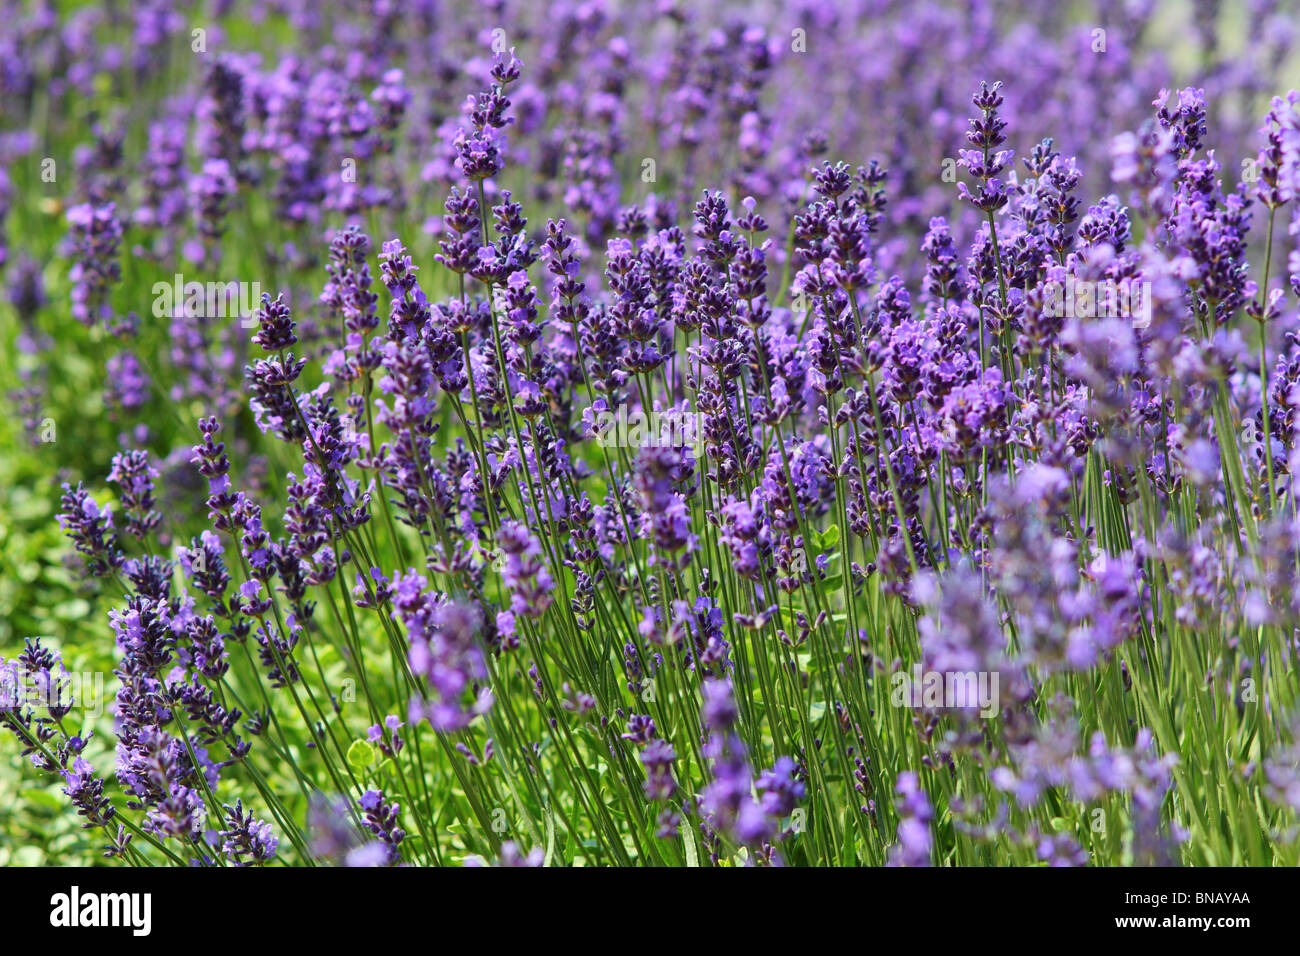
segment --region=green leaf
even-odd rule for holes
[[[684,827],[682,831],[685,850],[686,862],[687,867],[698,867],[699,864],[697,852],[691,827]]]
[[[839,542],[840,536],[840,532],[837,524],[833,524],[819,534],[822,550],[833,548]]]
[[[821,585],[824,591],[832,592],[840,589],[843,581],[843,573],[837,573],[828,576],[821,581]]]
[[[554,858],[556,839],[553,809],[548,805],[546,808],[546,816],[545,820],[546,828],[546,848],[543,863],[543,867],[550,867]]]
[[[376,755],[374,749],[368,741],[361,739],[357,739],[350,746],[346,755],[347,763],[355,770],[363,770],[370,766],[374,763]]]

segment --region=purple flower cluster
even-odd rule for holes
[[[425,718],[437,730],[448,731],[465,727],[474,715],[485,711],[492,705],[491,693],[481,683],[487,676],[482,649],[482,619],[474,607],[449,602],[430,592],[424,578],[414,569],[393,582],[393,603],[410,639],[409,663],[414,673],[425,680],[432,697],[411,697],[409,718],[413,723]],[[466,707],[463,699],[468,695],[475,699]]]
[[[702,827],[706,834],[724,834],[743,845],[753,847],[761,858],[776,860],[772,845],[782,837],[781,819],[791,813],[806,794],[805,785],[797,777],[794,761],[787,757],[780,758],[773,768],[764,772],[754,781],[744,745],[735,732],[738,714],[731,684],[725,680],[710,680],[702,684],[703,696],[702,721],[707,735],[704,754],[711,762],[712,781],[699,795],[700,811],[703,817]]]
[[[253,7],[274,28],[237,50],[215,26],[203,68],[175,86],[168,51],[188,21],[165,2],[131,13],[24,11],[1,40],[0,101],[31,123],[109,98],[130,70],[154,110],[139,131],[109,109],[75,134],[60,119],[43,135],[77,141],[58,267],[41,271],[53,240],[12,262],[0,237],[20,356],[15,403],[30,436],[55,406],[85,454],[58,446],[61,524],[115,634],[112,734],[119,804],[61,700],[0,710],[36,769],[58,776],[85,826],[107,831],[114,855],[209,865],[467,863],[713,864],[1031,862],[1297,862],[1282,822],[1299,804],[1292,716],[1300,607],[1300,94],[1270,96],[1292,49],[1293,18],[1269,0],[1253,5],[1247,58],[1222,52],[1213,4],[1196,5],[1200,66],[1178,71],[1142,38],[1150,4],[1106,5],[1105,30],[1067,22],[1050,1],[1019,4],[1014,30],[998,4],[854,0],[742,15],[723,6],[559,1],[536,11],[379,3],[363,12],[286,0]],[[269,287],[248,315],[137,308],[154,275],[216,278]],[[38,221],[23,195],[40,138],[0,125],[0,225]],[[89,365],[118,438],[116,454],[63,392]],[[34,642],[0,680],[61,687],[61,662]],[[1127,840],[1094,840],[1065,803],[1123,817]],[[1226,780],[1207,817],[1196,766],[1210,759]],[[890,695],[917,673],[936,693]],[[101,480],[117,488],[112,509],[86,489]]]

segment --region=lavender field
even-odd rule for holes
[[[1300,866],[1300,226],[1300,12],[1282,1],[800,0],[796,2],[429,0],[0,3],[0,866]]]

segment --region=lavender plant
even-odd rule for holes
[[[1237,24],[1197,6],[1194,56],[1151,38],[1179,12],[1152,4],[1079,4],[1063,26],[1057,4],[840,2],[782,6],[469,3],[329,5],[283,0],[207,8],[152,1],[124,11],[4,4],[0,204],[11,408],[6,492],[0,718],[14,758],[0,769],[0,801],[22,782],[21,822],[48,813],[50,838],[3,823],[6,841],[45,840],[41,860],[150,866],[651,865],[1297,865],[1298,701],[1300,404],[1300,94],[1277,85],[1294,56],[1294,18],[1264,0],[1252,4],[1238,54],[1219,35]],[[93,672],[109,671],[104,713],[89,701]]]

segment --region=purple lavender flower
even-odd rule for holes
[[[551,594],[554,585],[550,573],[542,560],[543,554],[541,544],[533,534],[519,522],[507,521],[500,527],[497,537],[504,561],[501,571],[502,579],[510,593],[511,601],[510,612],[517,617],[541,617],[551,602]]]
[[[437,730],[446,732],[465,728],[475,716],[489,709],[492,702],[491,692],[479,683],[487,678],[487,673],[480,645],[483,618],[477,608],[450,602],[428,591],[424,578],[414,569],[396,577],[393,583],[393,603],[410,639],[409,662],[413,671],[427,682],[429,696],[411,697],[408,720],[413,724],[425,718]],[[473,696],[473,702],[466,706],[464,697]]]
[[[72,287],[72,315],[85,325],[109,324],[115,314],[108,299],[112,287],[121,280],[121,268],[117,258],[123,227],[116,215],[116,207],[112,202],[99,206],[81,204],[69,210],[67,216],[69,225],[68,250],[74,261],[70,276]]]
[[[219,835],[222,841],[221,849],[241,866],[265,864],[274,858],[279,841],[274,835],[270,824],[255,819],[251,813],[246,813],[241,802],[237,800],[234,806],[223,805],[229,821],[228,828],[221,831]]]
[[[931,866],[933,839],[930,828],[933,812],[930,802],[920,785],[918,776],[915,772],[907,771],[899,775],[896,791],[899,795],[898,805],[899,821],[896,844],[892,851],[891,864],[901,866]]]
[[[125,555],[119,550],[111,509],[101,509],[79,483],[76,488],[63,484],[62,511],[58,516],[58,520],[65,533],[74,541],[76,548],[87,560],[87,572],[96,577],[110,574],[120,565]]]
[[[405,832],[399,825],[400,805],[395,802],[386,804],[383,792],[376,790],[368,790],[361,796],[359,803],[364,815],[364,826],[377,837],[385,852],[385,861],[387,865],[394,865],[401,860],[400,846],[405,837]],[[373,863],[361,863],[350,855],[348,865],[376,865]]]
[[[139,450],[115,454],[108,480],[118,484],[126,519],[125,530],[134,537],[143,538],[156,528],[161,520],[161,514],[154,509],[154,486],[153,479],[159,477],[159,470],[150,464],[148,453]]]

